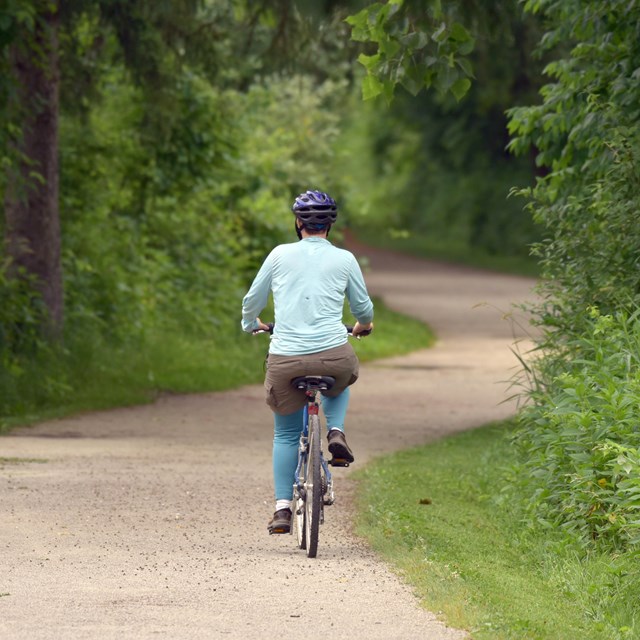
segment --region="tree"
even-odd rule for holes
[[[194,0],[170,3],[125,2],[121,0],[92,2],[81,0],[60,4],[59,0],[13,0],[0,14],[2,28],[0,43],[9,80],[3,87],[7,105],[4,114],[13,134],[9,144],[13,147],[5,187],[5,242],[11,262],[10,274],[33,281],[46,309],[45,334],[60,338],[63,326],[63,296],[60,227],[58,197],[59,171],[58,126],[60,114],[60,87],[66,76],[82,79],[74,88],[74,95],[65,97],[68,104],[74,100],[79,106],[91,94],[98,79],[89,73],[83,75],[82,61],[73,55],[64,57],[64,67],[60,68],[60,49],[73,47],[76,26],[84,20],[85,30],[89,30],[94,54],[120,54],[136,81],[147,89],[157,100],[164,86],[170,83],[170,66],[186,56],[187,43],[197,46],[199,55],[211,54],[211,39],[206,32],[215,26],[203,19],[198,23],[200,3]],[[109,47],[111,33],[119,47]],[[152,125],[163,121],[159,116]]]
[[[12,260],[12,273],[33,276],[48,312],[48,333],[58,335],[63,323],[63,299],[60,257],[60,227],[58,203],[58,125],[59,91],[58,45],[59,9],[58,0],[47,0],[31,3],[20,3],[23,21],[15,20],[14,33],[8,51],[9,69],[15,88],[9,109],[20,133],[13,142],[18,161],[10,170],[5,192],[6,234],[7,251]]]
[[[63,298],[58,200],[59,171],[57,134],[61,103],[82,116],[91,100],[99,96],[100,63],[122,61],[137,86],[142,87],[149,104],[143,134],[149,141],[170,139],[176,107],[181,98],[181,69],[192,68],[212,82],[246,87],[256,72],[275,70],[298,56],[302,42],[310,42],[316,52],[328,41],[329,58],[337,56],[340,48],[330,29],[304,40],[298,36],[306,24],[294,0],[269,0],[259,4],[202,0],[150,3],[143,0],[54,0],[10,0],[0,11],[0,62],[3,72],[0,82],[0,118],[11,133],[11,141],[0,138],[5,151],[9,142],[13,152],[4,154],[4,163],[8,168],[4,192],[6,218],[4,227],[5,241],[11,261],[10,275],[34,281],[47,312],[47,334],[60,337],[63,325]],[[162,143],[149,148],[149,164],[161,159],[168,163],[172,160],[161,149]],[[308,56],[303,64],[311,66],[321,57]],[[313,13],[331,11],[330,7],[314,7]],[[140,199],[145,199],[145,184],[140,184]],[[234,65],[225,64],[233,56]]]

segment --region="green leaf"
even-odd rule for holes
[[[428,43],[428,38],[427,34],[423,31],[414,31],[403,36],[400,41],[405,48],[410,52],[423,49]]]
[[[433,84],[434,72],[431,68],[422,67],[421,69],[423,73],[423,82],[425,87],[428,88]]]
[[[404,69],[404,74],[400,81],[401,85],[410,93],[414,96],[418,94],[425,84],[425,71],[422,65],[417,66],[415,65],[406,65]]]
[[[394,95],[395,87],[395,83],[391,81],[385,81],[383,84],[383,94],[388,105],[392,103]]]
[[[387,20],[394,16],[398,12],[402,6],[404,0],[388,0],[388,5],[387,3],[388,9]]]
[[[473,68],[471,62],[466,58],[456,57],[455,62],[462,70],[466,76],[474,78]]]
[[[445,64],[444,65],[442,60],[437,64],[433,70],[433,82],[438,92],[444,95],[450,90],[452,86],[459,76],[458,72],[453,68]]]
[[[470,79],[466,78],[460,78],[453,83],[450,89],[451,92],[455,97],[457,101],[460,101],[468,91],[471,85]]]
[[[475,46],[475,39],[471,38],[461,43],[460,43],[457,49],[457,53],[461,55],[469,55],[473,50]]]
[[[400,43],[394,38],[389,37],[385,32],[384,37],[382,37],[378,40],[379,44],[379,48],[380,52],[384,54],[388,58],[393,58],[397,54],[401,47]]]
[[[366,68],[369,73],[377,66],[380,61],[380,53],[371,56],[361,53],[358,58],[358,62]]]
[[[447,27],[446,23],[442,22],[439,27],[432,35],[432,39],[440,44],[447,40]]]
[[[429,5],[429,12],[433,18],[439,19],[442,15],[442,7],[441,0],[430,0]]]
[[[450,28],[450,38],[455,41],[460,43],[465,42],[471,39],[471,36],[465,27],[459,23],[455,22]]]
[[[375,97],[379,95],[383,92],[384,87],[382,82],[375,76],[371,75],[367,75],[362,82],[362,95],[364,100],[368,100]]]
[[[355,14],[348,16],[345,20],[352,28],[351,39],[355,41],[370,41],[370,25],[369,20],[370,10],[376,6],[380,7],[379,3],[375,3],[375,5],[371,5],[371,7],[366,8]]]

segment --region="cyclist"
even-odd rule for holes
[[[333,246],[327,239],[330,230],[337,218],[338,207],[334,199],[321,191],[309,190],[297,197],[292,207],[298,242],[278,245],[266,258],[243,301],[242,328],[247,332],[270,329],[258,316],[267,303],[269,292],[273,292],[275,324],[270,344],[265,381],[266,401],[274,414],[273,467],[276,505],[274,515],[268,525],[269,533],[289,533],[291,524],[291,504],[299,441],[306,398],[303,391],[295,390],[290,383],[292,378],[305,375],[331,375],[337,380],[332,389],[323,393],[322,404],[328,427],[328,449],[334,457],[353,462],[354,457],[344,435],[345,417],[349,400],[349,386],[357,380],[359,362],[349,342],[342,318],[345,294],[356,321],[353,336],[372,329],[373,307],[358,262],[350,252]]]

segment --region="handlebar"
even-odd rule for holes
[[[363,331],[359,334],[357,336],[353,336],[353,325],[345,325],[345,327],[349,336],[359,339],[362,337],[370,335],[373,329]],[[251,332],[255,335],[265,333],[273,334],[274,327],[274,323],[266,323],[268,327],[268,330],[261,329]]]

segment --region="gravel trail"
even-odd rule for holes
[[[350,498],[353,491],[350,470],[335,470],[338,503],[327,510],[317,560],[307,559],[290,536],[267,536],[266,524],[272,512],[271,457],[272,422],[259,385],[226,392],[161,398],[152,405],[94,413],[18,429],[0,441],[0,569],[0,637],[8,640],[152,638],[276,638],[287,637],[382,640],[439,640],[465,638],[466,633],[445,627],[435,614],[421,609],[410,589],[352,533]],[[353,392],[347,428],[357,467],[375,455],[414,445],[511,415],[515,404],[505,401],[507,385],[517,363],[509,347],[523,332],[502,317],[512,304],[529,298],[533,280],[417,260],[381,251],[366,250],[372,270],[365,275],[371,293],[382,296],[390,307],[428,321],[440,339],[434,348],[365,365]]]

